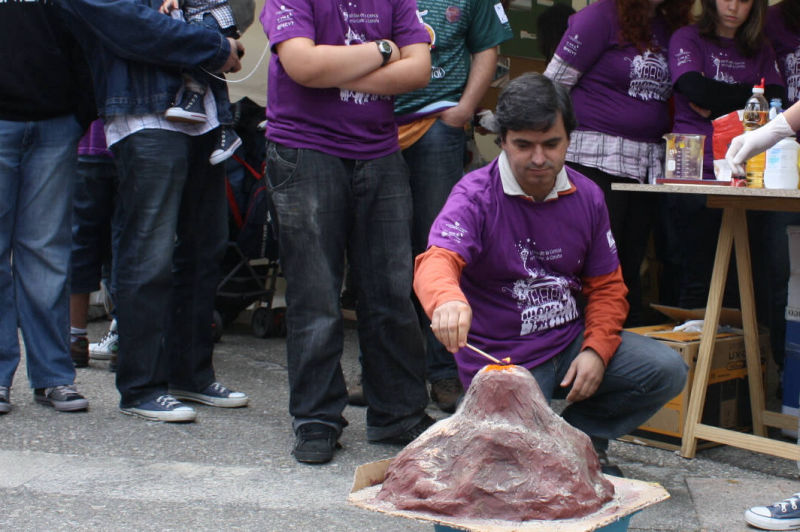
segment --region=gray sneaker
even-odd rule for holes
[[[9,387],[4,386],[0,386],[0,414],[5,414],[11,411],[11,407],[10,402],[10,392]]]
[[[48,388],[40,388],[34,390],[34,399],[37,403],[55,408],[57,411],[66,412],[85,410],[88,409],[88,402],[77,390],[74,384],[72,385],[65,385]]]

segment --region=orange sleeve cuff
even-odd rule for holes
[[[426,314],[430,317],[435,309],[442,304],[449,301],[461,301],[468,304],[465,296],[460,288],[460,279],[461,273],[466,264],[464,260],[458,253],[432,245],[427,251],[417,256],[415,260],[414,279],[413,284],[414,290]]]
[[[592,277],[586,277],[582,279],[583,286],[582,293],[586,296],[587,302],[585,309],[585,329],[582,350],[590,348],[597,352],[607,366],[621,342],[620,332],[627,317],[629,306],[626,297],[628,290],[624,283],[620,266],[613,273]]]

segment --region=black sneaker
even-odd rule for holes
[[[800,529],[800,493],[795,493],[789,498],[785,500],[769,506],[759,506],[750,508],[746,511],[744,516],[747,523],[758,528],[769,530],[796,530]]]
[[[10,392],[9,387],[4,386],[0,386],[0,414],[5,414],[11,411],[10,397]]]
[[[454,413],[460,398],[464,393],[463,387],[460,381],[457,377],[452,377],[439,380],[431,383],[430,396],[432,401],[443,411],[450,414]]]
[[[84,368],[89,366],[89,343],[86,336],[80,336],[70,341],[70,354],[74,367],[79,368]]]
[[[426,414],[418,423],[407,430],[397,435],[376,440],[370,440],[370,443],[372,443],[406,445],[410,443],[418,437],[436,422],[436,420]]]
[[[336,429],[328,425],[320,423],[307,423],[302,425],[297,429],[295,445],[292,454],[298,462],[317,464],[323,464],[331,461],[333,457],[335,448],[340,450],[341,446],[338,442],[338,435]]]
[[[619,467],[615,464],[610,461],[605,450],[596,450],[598,458],[601,468],[601,472],[606,475],[624,478],[624,475]]]
[[[50,388],[40,388],[34,390],[34,399],[37,403],[55,408],[58,411],[65,412],[85,410],[88,409],[88,402],[81,394],[77,392],[75,385],[63,385]]]
[[[204,97],[204,93],[195,92],[187,89],[183,91],[180,101],[174,106],[167,109],[164,115],[168,121],[190,123],[203,123],[207,121],[203,101]]]
[[[216,165],[230,158],[238,148],[242,145],[242,141],[232,128],[228,127],[222,127],[221,126],[217,144],[209,159],[210,165]]]

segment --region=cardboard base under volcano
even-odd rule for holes
[[[578,519],[568,519],[547,521],[535,520],[521,522],[492,519],[473,519],[457,518],[416,511],[398,510],[390,503],[376,500],[376,496],[380,489],[391,459],[360,465],[356,470],[348,502],[362,508],[395,516],[420,520],[464,530],[488,532],[534,531],[539,532],[587,532],[600,529],[646,507],[669,498],[669,493],[659,484],[630,479],[606,476],[614,484],[615,497],[595,513]]]

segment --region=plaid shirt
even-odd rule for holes
[[[186,0],[183,6],[183,9],[187,22],[202,20],[204,15],[207,13],[211,14],[217,22],[222,30],[235,27],[235,21],[232,10],[227,0]]]
[[[635,141],[594,131],[575,130],[571,135],[566,159],[571,162],[598,169],[610,175],[629,178],[642,183],[655,183],[657,178],[663,177],[663,161],[664,151],[663,144]],[[556,54],[546,68],[544,75],[570,89],[578,82],[581,72],[568,64]]]
[[[598,132],[575,130],[571,135],[566,157],[567,161],[598,169],[611,175],[629,178],[642,183],[655,184],[657,178],[663,178],[663,164],[664,148],[661,143],[640,142]]]

